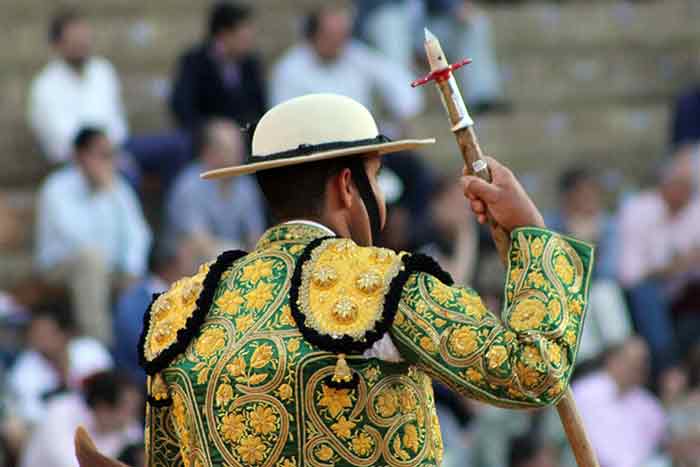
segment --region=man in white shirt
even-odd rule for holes
[[[336,6],[324,6],[311,13],[306,20],[304,42],[293,47],[282,57],[273,70],[271,82],[271,103],[276,104],[306,94],[317,92],[328,92],[347,96],[374,110],[373,99],[377,93],[393,121],[403,124],[421,111],[423,107],[422,96],[408,85],[414,78],[408,70],[375,52],[363,44],[351,39],[352,18],[348,9]]]
[[[87,125],[103,128],[113,144],[120,145],[126,140],[128,133],[127,124],[122,103],[119,78],[111,63],[104,58],[92,55],[91,46],[93,41],[90,25],[75,11],[69,11],[55,17],[50,28],[49,39],[57,55],[44,68],[31,84],[28,116],[30,125],[36,134],[46,156],[54,163],[69,161],[72,154],[72,142],[81,127]]]
[[[134,185],[139,184],[142,171],[157,173],[166,181],[172,180],[177,172],[191,157],[191,138],[186,132],[168,131],[146,135],[130,136],[122,97],[120,80],[114,67],[107,59],[94,55],[92,49],[92,28],[79,10],[69,9],[56,15],[50,24],[49,41],[55,55],[33,81],[29,93],[28,116],[29,125],[34,132],[46,157],[53,163],[63,163],[69,161],[72,155],[72,143],[80,128],[87,126],[102,128],[113,145],[124,152],[119,164],[120,168]]]
[[[99,342],[93,338],[81,336],[72,336],[72,324],[68,314],[56,308],[38,310],[34,312],[27,333],[27,349],[20,353],[7,375],[7,383],[14,405],[14,413],[25,423],[30,426],[38,424],[45,415],[50,394],[56,394],[68,390],[79,390],[84,379],[95,373],[111,369],[114,365],[108,350]]]
[[[85,383],[83,392],[70,394],[56,398],[50,404],[42,421],[33,434],[24,452],[20,463],[20,467],[74,467],[77,463],[73,441],[75,430],[80,426],[84,426],[98,449],[110,457],[117,457],[123,449],[143,439],[142,431],[137,419],[142,401],[140,394],[125,378],[112,372],[104,372],[93,375]]]
[[[109,302],[111,288],[121,289],[145,273],[147,253],[151,240],[150,230],[145,220],[138,200],[132,189],[115,170],[112,147],[105,134],[95,128],[86,128],[79,131],[74,143],[75,163],[57,171],[46,179],[40,191],[36,229],[36,264],[45,279],[53,283],[66,284],[69,288],[80,331],[107,343],[111,341]]]

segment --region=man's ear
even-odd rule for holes
[[[348,168],[343,168],[340,172],[330,179],[328,189],[334,193],[333,199],[337,203],[337,207],[341,209],[348,209],[352,207],[353,201],[353,193],[355,189],[352,179],[352,171]]]

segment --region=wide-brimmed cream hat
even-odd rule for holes
[[[210,179],[249,174],[264,170],[351,155],[370,154],[384,154],[413,148],[434,143],[435,139],[408,139],[392,141],[379,133],[374,118],[364,106],[350,98],[335,94],[324,93],[307,95],[291,99],[272,108],[261,118],[253,134],[252,147],[252,155],[241,165],[223,168],[202,173],[202,178]]]

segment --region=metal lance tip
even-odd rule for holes
[[[437,39],[435,35],[430,32],[427,28],[424,28],[425,41],[427,42],[430,41],[436,41]]]

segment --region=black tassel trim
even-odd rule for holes
[[[203,289],[196,301],[196,307],[183,328],[178,330],[176,341],[164,350],[151,361],[146,360],[144,351],[146,335],[150,327],[150,312],[153,301],[144,316],[144,326],[139,342],[139,364],[145,370],[146,374],[152,376],[166,368],[177,356],[184,352],[204,322],[211,306],[222,274],[237,260],[248,254],[244,251],[236,250],[222,253],[210,268],[203,282]]]
[[[349,382],[337,382],[333,381],[332,376],[328,376],[325,380],[325,385],[331,388],[338,389],[354,389],[358,386],[359,382],[359,376],[357,372],[353,371],[352,378]]]
[[[170,406],[172,403],[172,399],[169,397],[165,399],[157,399],[151,396],[152,395],[147,395],[147,401],[150,407],[161,408]]]
[[[420,253],[416,253],[411,255],[403,262],[406,264],[406,268],[412,270],[412,272],[423,272],[432,275],[446,285],[451,286],[454,284],[454,280],[448,272],[442,269],[440,265],[431,257]]]

